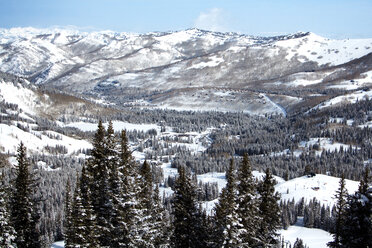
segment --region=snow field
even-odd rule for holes
[[[67,147],[68,152],[68,156],[76,152],[80,149],[90,149],[92,146],[88,141],[75,139],[52,131],[47,131],[43,132],[37,131],[33,131],[30,126],[30,132],[23,131],[23,130],[13,125],[0,124],[0,146],[6,148],[4,152],[12,154],[16,153],[18,145],[23,142],[27,149],[32,152],[45,153],[45,147],[47,146],[54,147],[58,145]],[[56,139],[51,138],[53,136],[57,136],[60,138]]]
[[[308,246],[310,248],[327,248],[327,243],[333,240],[333,238],[331,234],[323,230],[314,228],[307,228],[303,226],[303,217],[298,217],[297,223],[295,225],[291,226],[286,230],[283,230],[283,229],[279,231],[279,235],[283,237],[285,241],[288,241],[293,245],[297,238],[299,238],[303,240],[304,244]]]
[[[366,90],[368,91],[360,90],[359,90],[352,93],[336,97],[326,101],[314,107],[313,109],[321,109],[329,107],[335,106],[346,103],[354,103],[360,100],[366,99],[367,97],[369,100],[372,96],[372,90]]]
[[[312,146],[317,144],[319,146],[319,150],[317,151],[316,152],[317,156],[320,156],[323,150],[328,151],[334,152],[336,151],[340,151],[341,147],[344,149],[349,149],[350,145],[345,144],[332,141],[334,140],[330,138],[310,138],[310,140],[308,141],[301,141],[299,145],[299,148],[308,148]],[[353,144],[352,149],[358,149],[358,147],[354,145]]]
[[[372,71],[367,71],[369,72],[363,73],[361,74],[359,79],[349,80],[343,81],[336,84],[338,85],[334,85],[328,87],[330,88],[337,88],[347,90],[354,90],[364,86],[372,85]]]
[[[339,184],[340,178],[320,174],[316,174],[316,176],[312,177],[304,176],[287,181],[283,181],[275,186],[276,192],[281,193],[281,200],[290,200],[294,199],[296,203],[304,197],[307,202],[308,202],[314,198],[316,198],[321,204],[333,206],[337,201],[335,197],[337,189],[339,188]],[[359,182],[346,179],[346,188],[349,194],[354,193],[358,188]]]
[[[324,38],[313,33],[310,33],[309,35],[295,39],[290,39],[276,42],[275,44],[280,47],[287,49],[287,54],[286,59],[290,60],[296,56],[306,58],[306,60],[318,62],[319,65],[323,65],[327,64],[334,65],[339,65],[366,55],[372,51],[372,39],[353,39],[335,40]]]
[[[39,102],[39,98],[33,91],[23,87],[22,86],[18,87],[12,83],[8,82],[0,81],[0,101],[2,100],[8,103],[17,104],[19,109],[22,109],[25,113],[33,115],[36,113],[36,107],[41,107],[37,105],[40,103]]]
[[[161,127],[155,124],[136,124],[120,121],[112,121],[113,127],[115,131],[125,130],[132,131],[136,130],[137,131],[141,131],[146,132],[150,130],[154,129],[159,133],[161,129]],[[97,130],[98,122],[94,123],[90,123],[81,121],[79,122],[74,122],[66,124],[60,123],[61,126],[70,127],[74,127],[79,129],[82,131],[89,131],[93,132]],[[108,126],[108,122],[104,123],[103,124],[106,129]]]

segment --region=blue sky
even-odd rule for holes
[[[112,30],[120,32],[132,32],[141,33],[155,31],[161,31],[180,30],[194,27],[216,31],[230,31],[254,35],[261,35],[266,36],[293,33],[299,31],[310,31],[331,38],[372,38],[372,0],[236,0],[100,0],[0,0],[0,27],[5,28],[30,26],[40,28],[75,26],[85,30]]]

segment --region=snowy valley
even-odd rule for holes
[[[372,169],[372,102],[372,39],[350,40],[331,40],[312,33],[302,33],[273,37],[256,37],[231,33],[220,33],[193,29],[175,32],[139,34],[107,32],[86,33],[69,30],[45,30],[30,28],[0,29],[0,151],[5,157],[1,171],[5,185],[12,181],[17,163],[17,149],[23,141],[34,170],[43,185],[36,194],[43,197],[39,227],[46,247],[63,238],[64,201],[67,181],[71,181],[74,189],[83,165],[92,157],[99,120],[107,130],[111,122],[118,140],[121,130],[125,130],[129,149],[137,164],[150,163],[153,183],[159,186],[159,190],[165,210],[171,214],[178,167],[186,167],[197,189],[197,200],[206,215],[213,218],[222,190],[227,184],[226,172],[233,157],[236,168],[240,168],[243,155],[248,154],[251,165],[253,177],[259,181],[264,181],[266,169],[270,169],[276,182],[274,191],[280,194],[280,236],[283,243],[292,244],[300,237],[308,247],[325,247],[333,238],[330,233],[334,231],[338,190],[341,176],[345,176],[345,187],[350,195],[356,192],[366,168]],[[51,247],[61,247],[64,243],[58,242]]]

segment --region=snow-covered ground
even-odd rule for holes
[[[339,65],[366,55],[372,51],[372,39],[350,39],[338,40],[328,39],[312,33],[309,34],[309,35],[295,39],[290,39],[276,42],[277,46],[288,49],[286,59],[289,60],[296,56],[301,60],[308,60],[317,62],[321,65],[329,64],[334,65]]]
[[[358,91],[352,92],[352,93],[336,97],[326,101],[314,107],[313,109],[322,109],[327,107],[336,106],[347,103],[354,103],[360,100],[369,99],[372,97],[372,90],[366,90],[368,91],[360,90]]]
[[[19,109],[28,114],[33,115],[36,113],[36,110],[42,107],[48,107],[46,106],[41,106],[41,100],[40,102],[41,95],[38,95],[33,91],[24,87],[17,83],[15,84],[11,82],[5,82],[2,80],[0,80],[0,101],[2,101],[13,104],[17,104]],[[46,94],[44,97],[47,98]]]
[[[333,139],[329,138],[324,138],[318,137],[320,138],[311,138],[307,141],[301,141],[299,145],[300,150],[301,149],[313,147],[314,145],[318,145],[320,149],[316,151],[316,155],[320,156],[323,150],[326,151],[334,152],[336,151],[340,151],[341,147],[344,149],[349,149],[350,145],[345,144],[337,142],[334,142]],[[352,149],[358,149],[358,147],[354,145],[351,145]]]
[[[297,223],[295,225],[291,226],[286,230],[280,230],[279,233],[283,238],[286,241],[288,241],[293,245],[297,238],[302,239],[305,245],[306,245],[310,248],[327,248],[327,243],[333,240],[333,238],[330,233],[320,229],[311,228],[307,228],[303,226],[303,217],[298,217]],[[285,242],[285,245],[289,243]],[[288,246],[285,247],[289,247],[289,245]]]
[[[137,131],[141,131],[145,132],[154,129],[158,132],[160,132],[161,127],[157,125],[153,124],[134,124],[126,122],[120,121],[112,121],[113,127],[115,131],[126,130],[131,131],[135,130]],[[66,124],[60,123],[61,126],[72,127],[78,128],[79,129],[83,131],[96,131],[97,129],[98,122],[96,123],[92,123],[80,121],[81,122],[74,122]],[[107,128],[108,124],[107,122],[102,124],[105,126],[103,127]]]
[[[29,133],[17,127],[16,122],[15,125],[0,124],[0,144],[5,150],[2,152],[13,154],[17,151],[17,147],[19,146],[20,142],[23,142],[27,149],[31,152],[43,153],[48,152],[45,150],[47,146],[51,147],[62,146],[66,147],[70,155],[75,152],[81,149],[90,149],[92,146],[88,141],[84,140],[77,139],[70,137],[51,131],[36,131],[32,130],[32,125],[24,125],[29,128]]]
[[[59,241],[54,243],[53,243],[51,247],[52,248],[64,248],[65,246],[64,241]]]
[[[348,90],[354,90],[360,87],[371,85],[372,85],[372,71],[367,71],[369,72],[363,73],[360,76],[360,78],[351,80],[347,80],[337,83],[337,85],[334,85],[328,87],[330,88],[336,88]]]
[[[316,174],[316,176],[312,177],[304,176],[287,181],[283,181],[275,186],[276,191],[281,194],[281,199],[286,200],[290,200],[294,199],[296,203],[301,200],[303,196],[307,202],[315,197],[321,204],[330,205],[334,205],[338,199],[335,198],[336,192],[339,187],[340,178],[320,174]],[[354,193],[358,188],[359,182],[346,179],[346,188],[349,194]]]

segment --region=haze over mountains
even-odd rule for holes
[[[285,36],[269,37],[255,37],[233,33],[221,33],[192,29],[175,32],[139,34],[117,33],[109,31],[89,33],[67,30],[42,30],[30,28],[0,29],[0,71],[27,78],[30,82],[43,85],[50,89],[57,89],[76,94],[103,99],[118,106],[126,105],[153,108],[166,108],[182,110],[201,110],[236,111],[256,114],[275,113],[284,114],[313,106],[330,98],[344,94],[342,90],[355,90],[372,84],[372,39],[363,39],[331,40],[312,33],[299,33]]]

